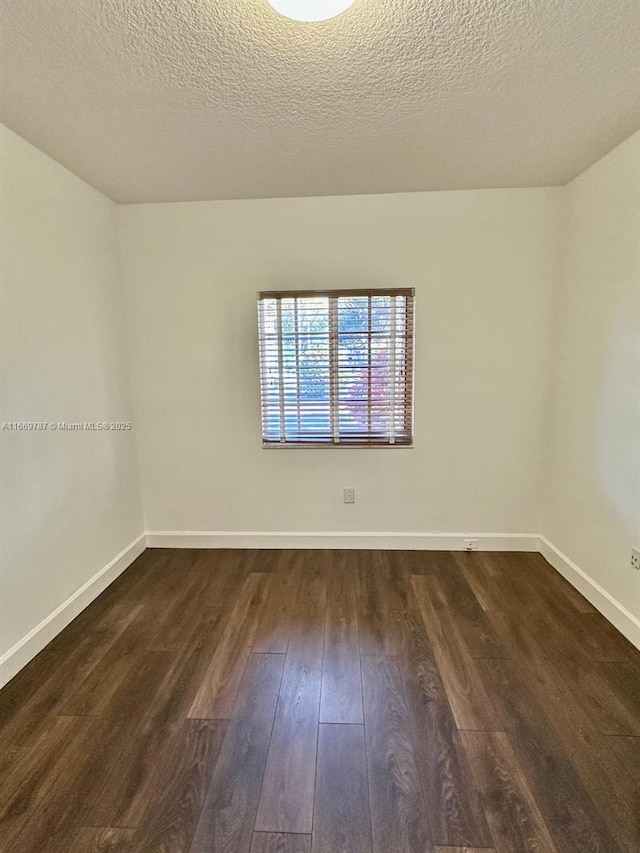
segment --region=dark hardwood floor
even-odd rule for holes
[[[640,853],[640,654],[537,554],[335,551],[148,550],[0,693],[0,850],[7,853],[423,853]]]

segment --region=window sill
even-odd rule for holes
[[[353,442],[331,443],[325,442],[321,443],[305,442],[272,442],[264,443],[263,441],[262,448],[268,450],[343,450],[347,449],[356,450],[368,450],[413,449],[414,443],[359,443]]]

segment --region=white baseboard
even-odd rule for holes
[[[480,550],[511,551],[538,551],[539,539],[538,534],[500,533],[373,532],[283,532],[159,531],[147,533],[147,546],[151,548],[280,548],[284,549],[303,548],[326,549],[443,550],[463,550],[463,538],[478,538]]]
[[[640,649],[640,621],[585,572],[543,536],[535,534],[501,533],[437,533],[415,532],[404,533],[340,532],[235,532],[213,531],[162,531],[140,535],[0,658],[0,688],[10,680],[134,561],[147,548],[284,548],[422,550],[462,550],[462,538],[478,538],[481,551],[521,551],[538,552],[597,608],[630,642]]]
[[[634,645],[640,649],[640,621],[586,573],[543,536],[529,533],[507,533],[365,532],[314,532],[194,531],[152,531],[147,533],[147,546],[151,548],[290,548],[417,550],[462,550],[462,538],[478,538],[480,550],[538,552],[577,589]]]
[[[141,534],[106,565],[101,569],[0,658],[0,687],[7,683],[108,586],[146,549],[146,534]]]
[[[610,622],[636,647],[640,649],[640,620],[629,611],[568,557],[543,536],[539,536],[539,551],[551,565],[577,589]]]

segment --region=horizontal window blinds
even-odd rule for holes
[[[267,447],[302,446],[407,446],[412,444],[414,291],[410,289],[387,290],[294,291],[262,292],[258,296],[259,341],[263,445]]]

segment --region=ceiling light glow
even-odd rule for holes
[[[296,21],[313,22],[326,20],[338,16],[349,8],[356,0],[267,0],[277,12],[283,16]]]

